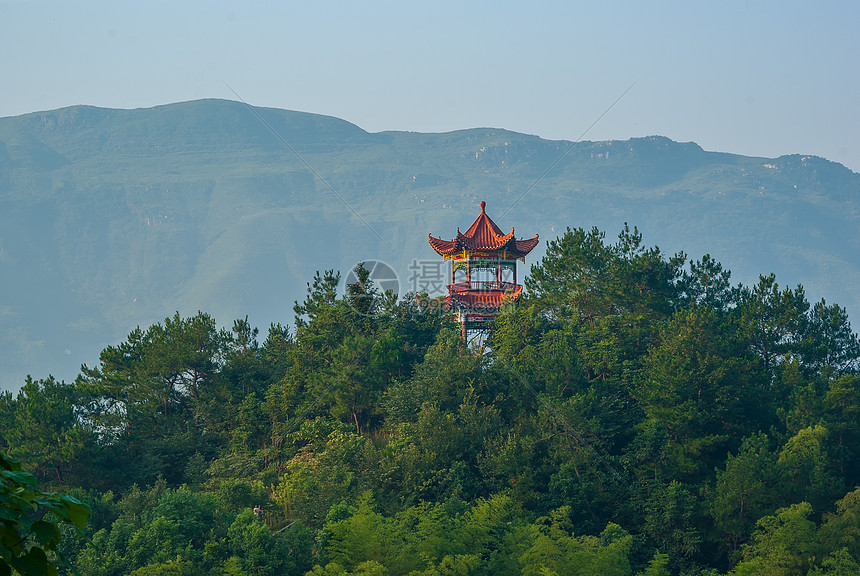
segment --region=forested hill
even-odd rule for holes
[[[18,393],[0,395],[0,444],[47,488],[64,492],[66,498],[35,503],[60,507],[61,517],[84,524],[81,500],[93,510],[85,529],[95,546],[88,545],[66,524],[60,544],[50,515],[30,532],[16,530],[10,487],[28,480],[4,456],[1,489],[5,551],[0,568],[14,550],[56,546],[83,576],[165,575],[350,576],[743,575],[822,576],[860,574],[860,344],[842,307],[809,300],[802,289],[780,286],[771,274],[739,287],[719,262],[707,256],[693,261],[646,246],[636,228],[624,228],[616,239],[578,227],[547,243],[546,256],[531,269],[527,296],[497,319],[482,354],[465,348],[457,329],[445,323],[430,299],[397,299],[379,292],[362,267],[344,296],[337,273],[317,273],[295,309],[295,326],[272,325],[262,336],[244,318],[221,330],[208,314],[175,315],[112,344],[73,383],[30,379]]]
[[[150,325],[178,311],[188,315],[202,309],[225,321],[248,314],[257,325],[290,321],[292,302],[301,295],[315,269],[349,270],[356,262],[377,258],[397,268],[406,292],[412,260],[436,260],[426,244],[426,233],[448,237],[475,217],[481,199],[501,227],[516,226],[517,234],[552,239],[570,225],[619,230],[625,221],[638,225],[652,242],[671,252],[682,249],[697,258],[708,252],[732,269],[737,280],[754,283],[759,273],[775,272],[783,285],[804,284],[809,295],[860,311],[860,237],[858,233],[860,175],[815,156],[755,158],[712,152],[657,136],[621,141],[569,144],[496,129],[474,129],[442,134],[370,133],[340,119],[282,110],[249,108],[237,102],[205,100],[138,110],[108,110],[82,106],[0,119],[0,366],[0,385],[16,390],[26,373],[73,378],[82,362],[94,363],[100,349],[120,339],[137,325]],[[325,181],[320,180],[289,150],[290,145]]]

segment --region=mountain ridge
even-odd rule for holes
[[[138,324],[146,326],[176,312],[210,311],[223,326],[248,313],[253,323],[290,322],[292,301],[303,298],[305,285],[316,269],[347,269],[360,260],[378,259],[391,263],[409,289],[410,264],[436,260],[426,244],[426,234],[449,236],[475,218],[480,199],[501,227],[551,240],[568,226],[597,227],[614,236],[625,221],[642,229],[646,243],[670,252],[683,250],[695,258],[709,252],[735,273],[733,280],[751,284],[759,273],[776,272],[780,284],[805,284],[811,300],[823,297],[857,314],[860,298],[849,288],[859,282],[860,176],[842,165],[814,156],[794,154],[772,159],[706,151],[694,143],[678,143],[659,135],[604,142],[553,141],[497,128],[477,128],[438,133],[391,131],[371,133],[345,120],[308,113],[248,106],[227,100],[198,100],[130,111],[81,106],[0,119],[0,312],[0,362],[12,375],[0,385],[18,387],[25,373],[72,378],[81,362],[94,363],[101,347],[117,342]],[[306,161],[326,183],[309,171]]]

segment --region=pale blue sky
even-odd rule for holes
[[[576,139],[631,83],[636,85],[584,138],[592,141],[659,134],[680,141],[695,141],[706,149],[769,157],[792,153],[821,155],[860,172],[860,73],[860,2],[546,2],[527,7],[525,2],[323,2],[53,2],[0,0],[0,117],[79,104],[131,109],[207,97],[235,99],[225,82],[251,104],[339,116],[368,130],[444,131],[481,126],[500,127],[553,139]]]

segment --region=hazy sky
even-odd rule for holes
[[[145,107],[200,98],[237,99],[227,85],[250,104],[336,115],[369,130],[443,131],[482,126],[500,127],[553,139],[577,139],[629,86],[636,84],[584,138],[590,141],[660,134],[679,141],[695,141],[706,149],[769,157],[792,153],[821,155],[860,172],[860,2],[690,2],[545,2],[527,7],[525,2],[356,2],[246,3],[212,2],[49,2],[0,0],[0,117],[79,104],[121,108]]]

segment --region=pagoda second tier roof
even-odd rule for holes
[[[461,233],[458,227],[456,237],[451,240],[445,240],[428,235],[430,244],[437,253],[444,256],[460,253],[464,251],[477,251],[488,252],[506,251],[515,257],[522,257],[529,253],[538,243],[539,239],[538,234],[534,238],[517,240],[514,235],[514,228],[507,234],[503,233],[486,213],[485,208],[486,204],[483,200],[480,204],[482,212],[465,233]]]
[[[451,292],[446,298],[446,303],[449,307],[474,311],[495,311],[500,309],[505,303],[517,300],[522,295],[522,286],[517,285],[514,290],[490,290],[486,291],[482,290],[475,290],[463,292]]]

